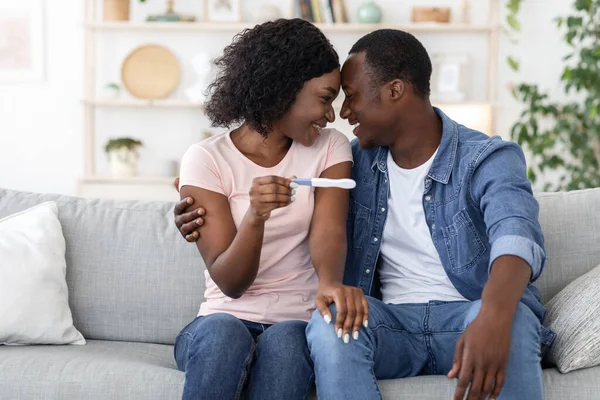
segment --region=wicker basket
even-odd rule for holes
[[[103,0],[103,15],[104,21],[129,21],[130,4],[130,0]]]

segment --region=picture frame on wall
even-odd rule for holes
[[[42,81],[44,77],[44,66],[45,62],[44,45],[44,0],[30,0],[22,1],[0,2],[0,82],[7,83],[14,83],[26,81]]]
[[[205,0],[205,18],[207,22],[217,22],[226,23],[241,22],[242,19],[241,0]]]
[[[450,103],[455,102],[462,102],[468,99],[468,92],[469,64],[470,62],[468,54],[433,54],[432,59],[433,69],[431,83],[431,99],[435,101],[446,102]]]

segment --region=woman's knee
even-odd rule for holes
[[[277,323],[268,328],[258,337],[254,363],[252,369],[249,387],[249,399],[267,399],[278,398],[293,399],[306,398],[310,389],[314,383],[313,364],[307,347],[305,332],[307,323],[303,321],[292,320]]]
[[[241,320],[231,314],[223,313],[217,313],[204,316],[194,330],[197,337],[200,333],[204,335],[209,334],[216,336],[233,335],[230,337],[250,336],[249,331]]]
[[[236,317],[226,313],[217,313],[202,317],[190,330],[189,333],[195,346],[220,348],[224,347],[231,351],[237,349],[244,350],[252,346],[254,341],[250,333],[242,321]]]
[[[242,321],[232,315],[224,313],[218,313],[201,317],[185,328],[177,337],[175,348],[175,357],[179,369],[183,371],[187,369],[189,361],[193,359],[217,359],[221,357],[225,354],[237,354],[244,358],[248,357],[254,350],[254,339]]]
[[[306,332],[307,322],[296,320],[290,320],[277,323],[266,329],[266,331],[259,336],[257,346],[257,352],[263,353],[296,354],[307,351]]]

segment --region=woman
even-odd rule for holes
[[[206,112],[214,125],[227,127],[239,125],[231,131],[191,146],[183,157],[179,185],[182,198],[192,197],[194,205],[201,205],[207,210],[197,246],[207,266],[205,299],[197,316],[176,338],[175,355],[179,369],[185,372],[184,399],[237,399],[245,388],[249,399],[306,399],[315,380],[305,337],[305,327],[316,305],[325,319],[332,320],[328,305],[335,303],[338,310],[335,327],[339,337],[347,343],[351,335],[357,335],[361,325],[368,317],[366,301],[360,289],[343,286],[341,282],[346,253],[346,222],[348,207],[348,192],[340,189],[315,189],[298,186],[290,180],[291,176],[310,177],[349,178],[353,158],[347,138],[338,131],[324,127],[335,119],[332,104],[340,88],[339,59],[331,44],[315,26],[301,19],[281,20],[259,25],[238,35],[216,62],[218,76],[210,86]]]

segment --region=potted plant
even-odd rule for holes
[[[121,88],[119,84],[112,82],[106,84],[103,89],[104,94],[105,92],[105,97],[113,99],[116,99],[120,97],[121,92]]]
[[[121,138],[110,139],[105,146],[105,151],[107,154],[109,159],[109,163],[112,175],[118,177],[128,177],[137,176],[138,170],[139,148],[143,146],[142,142],[138,140],[126,137]]]

